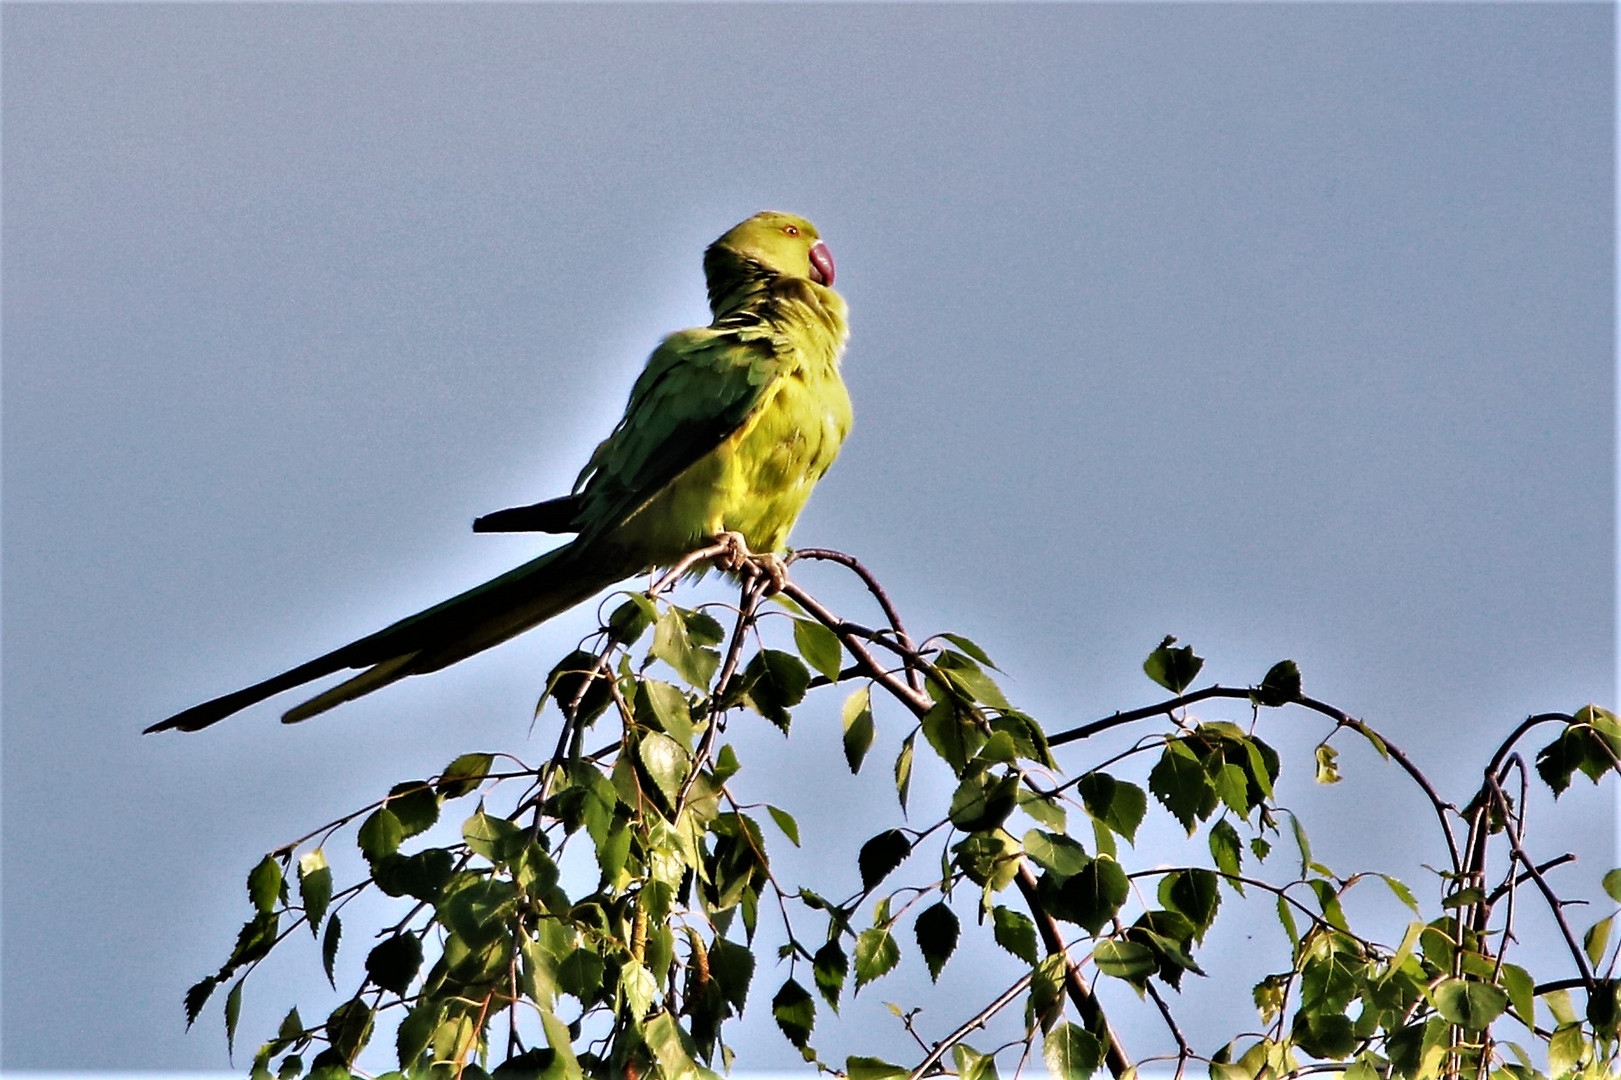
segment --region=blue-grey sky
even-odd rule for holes
[[[289,730],[264,706],[199,736],[138,737],[146,723],[324,651],[528,558],[535,539],[471,535],[474,515],[565,491],[661,334],[705,319],[700,250],[734,221],[767,206],[812,217],[832,247],[854,326],[846,367],[857,427],[794,537],[856,553],[883,577],[915,630],[969,633],[1009,671],[1008,692],[1054,730],[1154,699],[1139,662],[1164,633],[1195,643],[1223,682],[1250,682],[1285,655],[1300,662],[1309,691],[1382,725],[1459,798],[1490,744],[1527,712],[1614,699],[1614,9],[1609,5],[181,5],[8,5],[3,9],[4,535],[3,1067],[219,1068],[225,1053],[215,1012],[186,1037],[178,1004],[185,986],[218,964],[246,911],[240,881],[259,853],[471,748],[543,754],[551,729],[527,724],[543,671],[591,625],[581,611],[477,659]],[[792,741],[756,739],[758,788],[848,846],[895,821],[885,775],[902,717],[882,713],[871,783],[840,777],[836,698],[799,719]],[[1408,875],[1439,857],[1414,801],[1371,755],[1347,751],[1348,785],[1288,788],[1333,866],[1372,862]],[[1584,857],[1566,881],[1589,886],[1614,848],[1608,801],[1581,788],[1546,819],[1546,845]],[[249,984],[241,1042],[253,1045],[295,999],[312,1015],[335,1002],[309,956]],[[819,1044],[904,1058],[907,1044],[879,1000],[911,1000],[916,980],[864,991],[869,1016]],[[764,1007],[780,975],[765,962],[739,1039],[744,1067],[792,1063]],[[1214,963],[1195,1035],[1246,1025],[1252,1013]],[[781,864],[837,893],[856,878],[829,845]],[[1301,771],[1321,728],[1294,716],[1263,729]],[[1017,966],[983,949],[955,969],[980,990]],[[1266,970],[1239,935],[1215,952],[1246,974]],[[939,996],[925,1015],[937,1035],[956,1021]]]

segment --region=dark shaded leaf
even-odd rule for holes
[[[837,1012],[840,994],[848,973],[848,959],[837,939],[832,939],[825,943],[813,956],[813,973],[816,986],[829,1005]]]
[[[225,1009],[225,1023],[227,1036],[228,1056],[234,1054],[234,1039],[240,1015],[243,985],[245,981],[245,976],[235,982],[228,993]]]
[[[1169,634],[1144,662],[1143,669],[1152,680],[1179,696],[1195,679],[1203,664],[1203,659],[1196,656],[1191,646],[1173,648],[1177,639]]]
[[[1145,815],[1147,800],[1144,791],[1135,784],[1118,780],[1105,772],[1090,772],[1079,779],[1076,787],[1088,812],[1130,843],[1134,843],[1135,834]]]
[[[298,865],[298,874],[300,897],[312,934],[316,933],[329,905],[332,892],[332,875],[322,849],[318,848],[301,856]]]
[[[1016,808],[1020,779],[1017,773],[1008,773],[999,777],[984,773],[974,772],[965,777],[956,790],[951,801],[949,815],[952,824],[964,832],[977,832],[998,828]]]
[[[907,805],[914,753],[915,731],[904,739],[895,764],[895,782],[899,803],[904,813]]]
[[[341,917],[335,913],[327,922],[322,939],[322,965],[330,985],[335,989],[334,965],[341,939],[342,931]]]
[[[398,818],[385,806],[375,811],[363,822],[357,837],[357,844],[369,863],[396,853],[403,838],[403,830]]]
[[[743,701],[786,733],[791,723],[790,709],[803,701],[811,676],[804,663],[793,654],[777,650],[765,649],[755,654],[745,669],[741,682]]]
[[[805,1048],[815,1023],[815,1006],[810,994],[796,981],[790,978],[779,990],[772,1002],[773,1017],[787,1039],[796,1047]]]
[[[1217,806],[1217,793],[1207,774],[1203,763],[1182,738],[1168,743],[1159,761],[1150,772],[1149,785],[1155,795],[1191,835],[1198,821],[1206,819]]]
[[[1193,939],[1202,941],[1205,933],[1214,920],[1221,900],[1217,876],[1209,870],[1190,868],[1166,876],[1161,882],[1159,896],[1162,904],[1185,917],[1191,925]]]
[[[873,741],[875,729],[870,700],[870,686],[864,686],[850,694],[844,703],[842,712],[843,726],[843,746],[846,760],[852,774],[858,774],[865,756]]]
[[[864,890],[871,890],[908,857],[912,849],[911,842],[904,833],[896,829],[891,829],[874,836],[863,845],[858,856],[858,863]]]
[[[424,832],[439,819],[439,801],[432,785],[425,781],[413,781],[394,785],[390,791],[387,806],[400,823],[403,837],[408,838]]]
[[[709,948],[709,960],[711,975],[719,984],[726,999],[738,1014],[743,1011],[755,966],[755,958],[751,949],[718,936]]]
[[[916,940],[933,980],[937,981],[940,973],[954,951],[960,935],[959,919],[943,901],[931,906],[919,915],[915,925]]]
[[[372,949],[365,962],[365,968],[369,979],[383,989],[403,996],[418,972],[422,958],[421,941],[414,933],[400,933],[382,942]]]
[[[247,880],[247,890],[250,901],[260,913],[269,914],[274,911],[281,894],[283,883],[283,874],[280,864],[267,854],[254,868],[250,873]]]
[[[579,648],[563,658],[548,674],[545,693],[555,702],[560,712],[568,716],[577,699],[578,704],[573,722],[587,727],[608,708],[612,701],[608,674],[598,669],[597,654]],[[465,791],[448,792],[441,787],[447,797],[456,797]]]
[[[907,1068],[895,1065],[874,1057],[848,1056],[846,1060],[846,1073],[849,1080],[890,1080],[907,1077],[911,1071]]]
[[[437,786],[438,793],[445,798],[459,798],[474,791],[488,774],[493,764],[493,755],[486,753],[469,753],[458,756],[442,771]]]
[[[1269,669],[1260,685],[1252,690],[1251,699],[1255,704],[1265,707],[1277,707],[1301,700],[1302,693],[1301,678],[1297,665],[1291,660],[1282,660]]]
[[[1037,948],[1035,926],[1029,917],[998,904],[993,910],[993,935],[996,943],[1020,959],[1031,965],[1035,965],[1039,959]]]
[[[1129,883],[1124,871],[1115,860],[1101,854],[1080,871],[1063,882],[1058,893],[1061,902],[1051,913],[1057,917],[1075,923],[1096,934],[1111,920],[1129,895]]]

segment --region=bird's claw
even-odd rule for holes
[[[782,591],[787,581],[787,567],[782,558],[773,552],[753,554],[741,532],[725,531],[715,535],[715,542],[724,549],[714,557],[715,564],[724,571],[743,575],[747,579],[765,577],[767,595],[774,595]]]

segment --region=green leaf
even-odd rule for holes
[[[274,943],[277,935],[278,917],[277,913],[264,913],[260,912],[243,926],[239,932],[234,948],[226,967],[231,968],[252,962],[266,955]]]
[[[865,756],[873,741],[875,732],[869,684],[853,691],[843,704],[843,743],[846,760],[852,774],[858,774]]]
[[[1190,868],[1168,875],[1162,879],[1159,891],[1160,900],[1169,909],[1186,917],[1192,926],[1194,939],[1202,942],[1205,932],[1214,921],[1221,899],[1217,877],[1209,870]]]
[[[1010,772],[999,777],[984,773],[970,772],[959,785],[952,798],[949,814],[952,824],[964,832],[986,831],[999,827],[1017,806],[1017,795],[1020,780],[1017,773]]]
[[[1196,656],[1191,646],[1173,648],[1177,638],[1168,635],[1144,662],[1143,669],[1152,680],[1178,696],[1194,681],[1203,664],[1203,659]]]
[[[1302,695],[1301,676],[1297,666],[1293,660],[1282,660],[1267,671],[1261,685],[1251,691],[1251,699],[1257,705],[1264,707],[1278,707],[1300,700]]]
[[[312,934],[316,933],[329,905],[332,892],[332,875],[322,848],[317,848],[301,856],[298,865],[298,876],[300,896]]]
[[[1032,829],[1026,832],[1022,840],[1025,853],[1041,867],[1060,880],[1070,877],[1084,868],[1091,860],[1083,847],[1069,836]]]
[[[919,915],[915,925],[916,940],[931,976],[931,980],[937,981],[940,973],[954,951],[960,935],[960,924],[956,916],[943,901],[931,906]]]
[[[891,1080],[909,1075],[910,1070],[873,1057],[848,1056],[846,1060],[846,1069],[848,1080]]]
[[[791,653],[778,650],[765,649],[756,653],[744,670],[741,684],[743,701],[786,733],[791,723],[790,709],[802,701],[808,688],[811,676],[803,662]]]
[[[225,1010],[225,1021],[227,1037],[228,1055],[234,1054],[234,1039],[240,1015],[243,986],[246,976],[235,981],[228,994]]]
[[[1235,828],[1227,820],[1221,820],[1211,827],[1208,836],[1208,842],[1212,857],[1218,869],[1225,875],[1235,878],[1241,873],[1242,856],[1240,839]],[[1229,880],[1229,884],[1242,894],[1242,883],[1235,880]]]
[[[571,708],[575,708],[574,721],[579,725],[588,726],[612,704],[612,695],[609,684],[611,678],[599,666],[597,654],[579,648],[563,658],[550,672],[547,679],[547,695],[551,697],[565,716],[569,716]],[[445,793],[448,798],[466,792]],[[544,704],[544,698],[536,710],[537,716]]]
[[[336,990],[334,972],[335,960],[343,932],[340,915],[334,914],[327,922],[322,938],[322,960],[323,968],[331,986]]]
[[[1516,1015],[1530,1028],[1535,1016],[1534,1007],[1534,979],[1525,969],[1513,964],[1503,963],[1501,974],[1501,981]]]
[[[1431,990],[1432,1001],[1437,1011],[1444,1019],[1468,1031],[1482,1031],[1508,1007],[1508,995],[1502,988],[1490,983],[1467,981],[1455,978],[1445,978]]]
[[[926,739],[939,757],[948,764],[955,776],[961,776],[972,754],[984,737],[968,717],[960,714],[955,703],[948,696],[936,702],[921,720],[921,729]]]
[[[357,844],[369,863],[396,853],[403,837],[403,830],[398,818],[385,806],[373,812],[365,821],[358,832]]]
[[[1060,903],[1051,914],[1077,924],[1096,935],[1110,921],[1129,895],[1129,880],[1117,862],[1105,855],[1100,855],[1079,872],[1062,883],[1059,892]]]
[[[254,868],[250,873],[247,880],[247,889],[250,901],[259,912],[268,915],[274,911],[281,894],[283,882],[283,874],[280,864],[267,854]]]
[[[481,807],[463,823],[462,834],[470,850],[493,863],[506,863],[517,855],[527,844],[526,831],[512,821],[487,814]]]
[[[647,1046],[652,1050],[662,1076],[674,1080],[697,1080],[699,1073],[697,1064],[688,1052],[676,1020],[667,1012],[661,1012],[645,1024],[643,1030]]]
[[[605,966],[601,956],[589,947],[582,946],[570,952],[556,967],[557,984],[563,992],[575,997],[584,1004],[591,1001],[601,986]]]
[[[774,806],[767,805],[768,812],[778,827],[784,834],[796,847],[800,846],[800,838],[799,829],[794,818],[786,812]]]
[[[980,664],[993,669],[999,670],[982,648],[970,639],[954,633],[947,632],[937,636],[955,645],[962,652],[966,654]]]
[[[1591,965],[1598,968],[1607,949],[1612,924],[1615,916],[1612,915],[1599,920],[1589,927],[1583,938],[1583,949]]]
[[[1320,784],[1329,784],[1338,783],[1342,778],[1337,765],[1338,751],[1324,743],[1315,749],[1316,773],[1316,781]]]
[[[894,772],[896,788],[900,805],[904,814],[907,804],[914,754],[914,748],[916,731],[905,738],[896,760]]]
[[[1570,1073],[1582,1059],[1586,1046],[1586,1042],[1581,1024],[1576,1023],[1565,1023],[1557,1027],[1548,1041],[1548,1060],[1550,1076],[1563,1077]]]
[[[1019,807],[1028,815],[1038,823],[1057,833],[1063,833],[1067,828],[1067,814],[1057,798],[1043,795],[1026,787],[1019,791]]]
[[[400,822],[403,837],[408,838],[424,832],[439,819],[439,801],[432,785],[425,781],[412,781],[394,785],[390,790],[387,807]]]
[[[992,911],[994,941],[1015,956],[1034,966],[1039,960],[1034,923],[1026,915],[997,904]]]
[[[409,1069],[427,1049],[444,1013],[444,1006],[442,1002],[424,998],[419,1000],[400,1023],[396,1035],[396,1046],[399,1063],[402,1069]]]
[[[1076,786],[1089,814],[1131,843],[1134,843],[1135,834],[1145,815],[1147,802],[1146,795],[1140,787],[1129,782],[1120,781],[1105,772],[1091,772],[1081,777]]]
[[[609,617],[607,627],[614,642],[628,646],[634,644],[658,618],[657,608],[654,602],[643,594],[626,594],[628,598],[614,610]]]
[[[380,890],[391,897],[408,895],[433,903],[453,873],[453,861],[450,851],[443,848],[431,848],[406,857],[395,855],[377,861],[373,866],[373,878]]]
[[[654,641],[649,650],[649,655],[666,663],[690,686],[697,689],[706,689],[719,663],[719,654],[694,642],[689,635],[689,623],[681,609],[671,607],[657,619]]]
[[[409,932],[397,934],[374,947],[366,958],[365,967],[369,979],[384,990],[403,996],[418,972],[422,958],[422,947],[418,936]]]
[[[936,670],[958,691],[971,700],[998,710],[1009,710],[1011,706],[996,683],[970,657],[945,649],[935,661]]]
[[[445,798],[458,798],[475,791],[488,774],[493,764],[493,755],[486,753],[469,753],[458,756],[441,772],[437,787],[438,793]]]
[[[709,960],[712,977],[718,982],[727,1001],[738,1014],[743,1011],[755,966],[754,953],[745,946],[718,936],[709,947]]]
[[[1043,1058],[1049,1073],[1056,1080],[1086,1080],[1103,1064],[1104,1046],[1096,1035],[1072,1023],[1065,1022],[1054,1026],[1044,1037]]]
[[[1153,949],[1139,942],[1124,940],[1106,940],[1099,943],[1094,950],[1093,958],[1100,973],[1106,975],[1127,980],[1138,980],[1154,972],[1158,966]]]
[[[779,990],[772,1003],[773,1017],[787,1039],[795,1046],[803,1049],[807,1043],[815,1023],[815,1006],[811,995],[794,979],[790,978]]]
[[[813,975],[816,986],[827,1002],[837,1012],[840,994],[848,972],[848,959],[836,938],[826,942],[813,956]]]
[[[859,993],[861,987],[885,975],[898,964],[900,956],[898,946],[894,939],[891,926],[883,925],[869,928],[858,935],[855,950],[855,971],[856,981],[855,992]]]
[[[638,719],[649,726],[663,731],[675,739],[683,748],[690,749],[696,732],[686,696],[677,686],[657,679],[643,678],[636,688],[635,713]]]
[[[863,845],[858,856],[858,863],[864,890],[870,891],[907,858],[913,849],[911,843],[904,833],[896,829],[891,829],[874,836]]]
[[[664,796],[668,805],[674,807],[687,772],[687,753],[679,743],[661,732],[647,732],[639,739],[637,747],[638,756],[648,775]]]
[[[843,659],[842,647],[836,634],[822,623],[807,619],[794,619],[793,632],[796,646],[801,656],[818,672],[832,682],[838,681]]]
[[[1167,743],[1159,761],[1150,772],[1149,785],[1156,798],[1167,808],[1191,836],[1197,823],[1211,815],[1217,804],[1217,793],[1201,761],[1183,738]]]
[[[1601,880],[1603,889],[1610,898],[1621,904],[1621,867],[1606,872]]]

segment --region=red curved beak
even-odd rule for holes
[[[827,286],[833,285],[835,275],[834,261],[828,248],[823,242],[818,241],[809,249],[809,256],[811,263],[811,278],[818,283]]]

